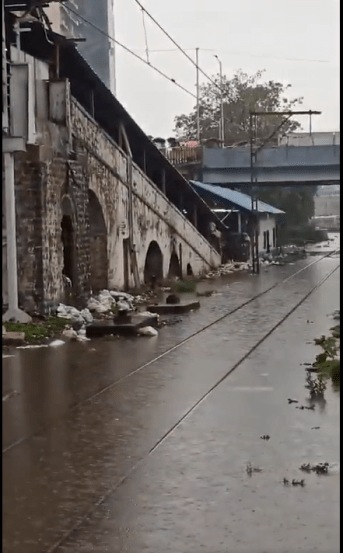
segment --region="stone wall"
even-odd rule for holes
[[[17,256],[19,291],[19,304],[26,309],[32,310],[36,305],[40,305],[43,300],[42,236],[42,193],[47,181],[47,172],[45,164],[32,158],[29,153],[15,154],[15,184],[17,231]]]
[[[131,274],[129,283],[125,283],[124,241],[128,239],[129,196],[126,155],[73,99],[71,113],[71,124],[75,142],[79,151],[86,155],[89,178],[89,186],[98,199],[103,211],[104,220],[107,228],[108,272],[108,282],[110,287],[123,287],[127,284],[134,285]],[[148,248],[152,241],[156,241],[160,248],[163,256],[163,277],[167,277],[171,255],[175,252],[180,256],[180,250],[182,257],[181,264],[185,272],[187,264],[191,265],[194,274],[198,275],[220,264],[220,256],[190,222],[187,218],[183,216],[158,188],[147,177],[137,166],[133,164],[133,236],[140,279],[144,282],[144,269]]]
[[[15,156],[15,184],[17,219],[17,242],[19,299],[21,307],[29,311],[39,310],[47,314],[61,301],[73,302],[79,306],[85,305],[90,293],[105,287],[122,289],[135,285],[129,258],[129,209],[128,160],[126,155],[118,146],[72,98],[66,92],[66,103],[60,101],[64,83],[49,83],[48,65],[25,54],[21,56],[21,61],[32,66],[35,120],[32,144],[27,146],[27,151]],[[144,284],[144,273],[149,246],[154,242],[161,253],[159,275],[167,279],[171,256],[176,254],[185,275],[189,265],[196,276],[220,264],[220,255],[137,166],[133,164],[132,213],[133,241],[140,284]],[[3,287],[3,303],[8,291]],[[3,259],[6,254],[6,244],[3,244]],[[69,116],[63,117],[63,108]],[[67,286],[70,278],[73,287]]]
[[[15,155],[15,170],[17,221],[17,246],[19,297],[20,305],[25,309],[31,311],[38,309],[43,312],[48,312],[60,301],[64,301],[66,289],[63,278],[63,250],[61,222],[64,215],[71,218],[74,234],[74,273],[73,286],[68,298],[80,306],[85,304],[90,292],[90,261],[88,199],[88,179],[84,168],[76,161],[69,161],[57,156],[50,160],[37,161],[37,150],[32,146],[27,152]]]

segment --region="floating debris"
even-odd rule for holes
[[[270,438],[270,436],[268,435],[263,435],[259,438],[265,440],[269,440]]]
[[[316,429],[314,430],[320,429],[320,426],[314,426],[316,427],[311,427],[311,429]]]
[[[299,486],[304,487],[305,485],[305,481],[304,479],[300,480],[293,479],[292,482],[292,486]]]
[[[254,467],[250,464],[252,463],[248,463],[246,469],[247,474],[250,476],[253,474],[251,473],[259,473],[263,471],[264,470],[258,467]]]
[[[14,390],[10,392],[6,394],[4,394],[6,395],[2,397],[2,402],[4,402],[13,397],[20,394],[19,393],[19,392],[15,390]]]
[[[296,409],[303,410],[315,410],[315,404],[311,404],[310,406],[300,405],[301,406],[296,406]]]
[[[310,463],[305,463],[307,464],[303,464],[299,467],[299,471],[300,469],[301,471],[310,473],[312,471],[312,467],[311,467]]]
[[[315,465],[312,465],[309,463],[302,464],[299,468],[300,471],[311,473],[309,472],[314,472],[317,474],[327,474],[329,469],[329,463],[325,462],[326,463],[319,463]]]
[[[210,290],[202,292],[197,292],[196,295],[198,297],[209,297],[213,295],[214,293],[214,291]]]
[[[294,399],[288,398],[288,403],[290,404],[295,403],[299,403],[299,401]]]
[[[32,349],[45,348],[49,346],[46,344],[30,344],[32,345],[19,346],[15,349]]]
[[[143,336],[156,336],[158,335],[158,331],[154,328],[150,326],[145,327],[141,328],[137,331],[137,333],[138,335]]]
[[[66,343],[62,340],[57,339],[53,341],[48,345],[51,347],[58,347],[65,344]]]

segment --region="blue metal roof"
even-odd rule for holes
[[[241,208],[250,212],[252,211],[251,200],[250,196],[241,192],[227,188],[203,183],[196,181],[190,181],[191,185],[198,189],[206,191]],[[258,213],[265,213],[277,215],[280,214],[284,214],[285,212],[266,203],[262,201],[258,201]]]

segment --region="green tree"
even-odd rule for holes
[[[226,146],[249,142],[249,111],[287,111],[292,110],[302,103],[302,98],[290,98],[291,85],[285,85],[279,82],[271,80],[263,80],[264,71],[259,71],[251,76],[239,69],[230,80],[224,75],[222,83],[224,115],[224,134]],[[310,219],[314,214],[314,198],[316,187],[308,186],[292,188],[277,187],[260,189],[259,198],[285,211],[284,223],[286,228],[299,227],[306,227]],[[219,134],[220,108],[220,75],[214,75],[212,81],[200,87],[200,128],[202,140],[217,138]],[[190,114],[182,114],[175,117],[175,130],[180,140],[195,140],[197,133],[197,111],[195,106]],[[280,116],[257,117],[257,125],[255,138],[262,143],[276,130],[284,118]],[[300,126],[299,122],[292,118],[283,126],[280,134],[284,135],[297,130]],[[273,141],[266,143],[271,145],[276,143],[278,138],[276,133]]]
[[[302,98],[291,98],[287,97],[291,87],[275,81],[263,81],[264,71],[259,71],[252,75],[245,74],[241,69],[229,80],[225,75],[222,82],[225,145],[232,145],[249,140],[249,110],[266,111],[291,110],[298,104],[302,104]],[[214,75],[212,81],[200,87],[200,120],[201,140],[218,137],[218,132],[220,117],[220,75]],[[182,114],[175,117],[175,131],[180,139],[187,140],[196,140],[197,128],[197,111],[195,106],[190,114]],[[283,118],[277,116],[271,117],[258,117],[256,133],[256,139],[266,139],[277,127]],[[283,133],[289,133],[299,128],[300,124],[292,119],[283,127]]]
[[[314,198],[316,191],[316,185],[305,185],[303,186],[297,186],[292,188],[279,186],[273,187],[260,187],[258,195],[260,199],[286,212],[284,221],[287,227],[294,227],[306,225],[314,214]]]

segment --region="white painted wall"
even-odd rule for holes
[[[273,229],[277,230],[276,229],[276,219],[274,215],[268,214],[261,214],[259,220],[259,252],[261,253],[266,252],[266,248],[264,242],[264,232],[269,231],[269,241],[271,250],[277,246],[273,244]]]
[[[221,263],[220,254],[210,245],[185,216],[180,213],[176,208],[148,177],[134,163],[133,168],[133,228],[139,274],[142,283],[146,256],[151,241],[157,241],[163,254],[163,277],[167,277],[170,259],[174,246],[178,255],[180,243],[182,248],[182,267],[185,274],[188,262],[192,266],[193,274],[200,275]],[[90,175],[90,186],[100,201],[108,231],[109,287],[124,287],[124,273],[123,240],[128,237],[128,205],[127,166],[126,156],[119,147],[74,100],[72,100],[71,121],[73,134],[81,140],[88,153],[88,171]]]

